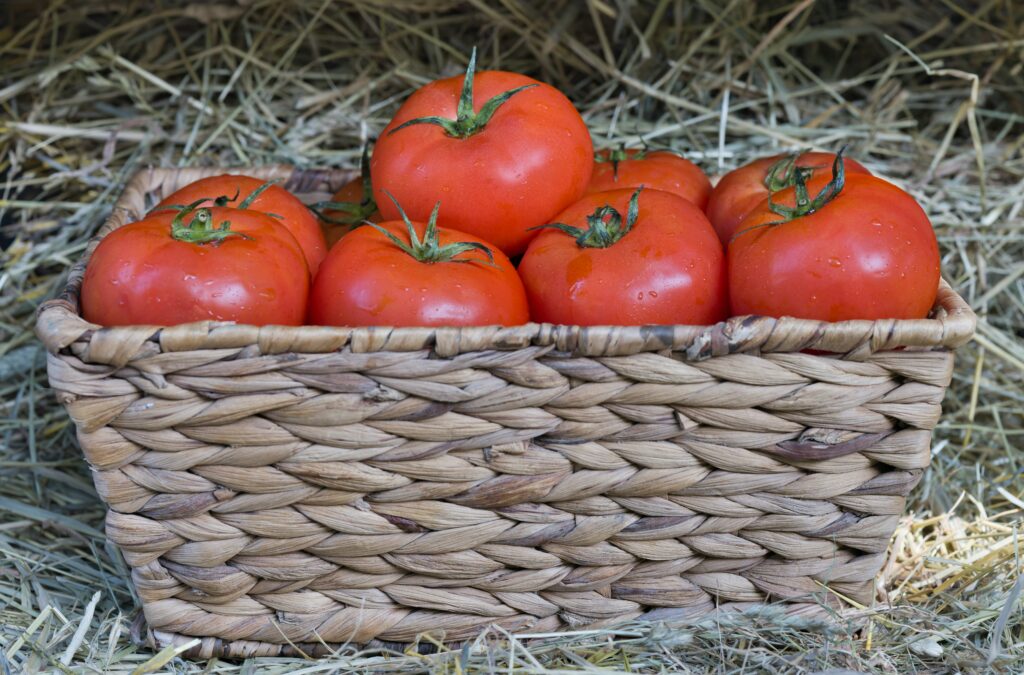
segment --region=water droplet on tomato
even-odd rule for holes
[[[637,293],[637,300],[638,302],[642,302],[643,298],[643,292],[641,291]]]
[[[828,259],[829,265],[833,267],[842,267],[842,261],[838,258],[832,257]]]
[[[656,298],[659,296],[658,295],[657,291],[649,291],[648,294],[651,298]]]
[[[192,274],[186,274],[184,275],[183,276],[183,281],[193,281],[197,279],[196,275]]]

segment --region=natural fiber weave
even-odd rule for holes
[[[447,640],[469,639],[489,624],[533,632],[643,618],[696,618],[717,609],[783,599],[798,613],[849,599],[869,604],[873,581],[908,494],[929,462],[929,441],[952,370],[952,349],[970,339],[976,318],[945,283],[932,319],[828,323],[743,317],[712,326],[582,328],[533,324],[514,328],[416,329],[237,326],[210,322],[172,327],[99,328],[76,314],[84,260],[73,268],[64,295],[42,307],[37,332],[49,349],[49,380],[74,421],[100,497],[110,506],[106,531],[128,561],[154,644],[204,637],[192,656],[240,656],[322,652],[326,643],[409,642],[425,631]],[[221,169],[144,170],[131,182],[100,235],[140,216],[148,207],[185,183]],[[244,172],[277,179],[306,200],[324,198],[349,174],[274,167]]]

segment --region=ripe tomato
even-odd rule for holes
[[[170,206],[191,204],[200,200],[199,206],[220,206],[244,208],[280,216],[279,220],[293,235],[301,247],[310,270],[314,275],[326,252],[324,236],[315,217],[301,201],[282,187],[249,176],[225,174],[202,179],[189,184],[170,195],[154,208],[153,212]]]
[[[556,223],[543,230],[531,243],[519,266],[534,320],[559,324],[595,325],[712,324],[724,318],[727,304],[724,254],[709,222],[698,207],[677,195],[662,191],[622,189],[588,195],[559,215]]]
[[[366,221],[376,222],[380,221],[380,214],[374,201],[369,169],[369,152],[364,148],[362,159],[362,175],[345,184],[333,196],[331,201],[318,204],[314,206],[320,213],[322,226],[328,248],[332,247],[340,238]]]
[[[805,186],[809,195],[817,195],[803,210],[810,210],[806,215],[786,212],[795,206],[800,185],[775,194],[775,211],[767,199],[744,219],[728,250],[732,310],[735,315],[755,314],[779,317],[783,316],[830,321],[857,319],[917,319],[925,317],[935,302],[940,274],[940,253],[929,219],[914,198],[899,188],[879,178],[861,173],[843,177],[841,169],[833,180],[826,176],[815,177]]]
[[[162,211],[125,225],[105,236],[91,256],[82,284],[81,297],[83,316],[88,321],[107,326],[140,324],[151,325],[170,325],[206,320],[232,321],[256,325],[302,325],[309,288],[309,272],[300,246],[291,234],[271,216],[255,211],[219,207],[199,208],[192,206],[178,212]]]
[[[475,51],[465,75],[434,81],[417,90],[404,103],[378,139],[371,162],[374,194],[384,220],[397,219],[398,211],[383,195],[383,189],[392,192],[414,221],[425,221],[438,199],[446,205],[439,224],[475,235],[496,245],[509,256],[521,253],[535,233],[528,229],[544,223],[582,195],[593,170],[593,151],[588,129],[570,101],[559,90],[521,74],[499,71],[485,71],[475,74]]]
[[[708,178],[696,164],[674,153],[666,151],[648,151],[644,149],[605,149],[597,153],[594,171],[586,193],[602,192],[615,189],[644,187],[677,194],[702,209],[706,206],[712,187]]]
[[[796,167],[809,169],[804,178],[830,175],[831,167],[835,157],[834,153],[808,152],[798,155],[778,155],[753,161],[724,175],[711,192],[707,205],[706,212],[722,243],[727,246],[744,217],[768,197],[769,193],[793,186]],[[844,157],[844,166],[847,174],[871,174],[868,170],[855,160]]]
[[[523,287],[514,267],[506,256],[481,239],[436,225],[437,211],[436,206],[426,225],[412,222],[400,211],[403,219],[360,227],[344,237],[331,249],[314,282],[310,298],[309,320],[312,324],[348,326],[431,326],[520,325],[530,320]]]

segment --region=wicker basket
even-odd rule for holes
[[[153,646],[202,637],[192,656],[316,654],[337,643],[410,642],[426,631],[446,640],[467,640],[492,623],[514,631],[545,631],[640,618],[686,620],[720,608],[783,600],[795,613],[873,599],[873,582],[906,499],[929,462],[930,438],[953,365],[952,349],[971,339],[976,317],[944,282],[933,317],[927,320],[826,323],[744,316],[713,326],[583,328],[534,324],[510,328],[428,329],[265,327],[212,323],[103,329],[80,319],[76,308],[85,260],[74,266],[64,295],[41,308],[36,329],[49,349],[49,380],[73,419],[99,493],[109,507],[105,531],[130,564]],[[138,217],[160,197],[217,169],[154,170],[135,176],[99,236]],[[349,177],[349,173],[269,167],[244,172],[277,179],[305,199],[322,199]]]

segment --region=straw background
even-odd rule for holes
[[[5,672],[252,672],[570,670],[721,672],[810,672],[1021,671],[1024,667],[1020,532],[1024,520],[1024,189],[1023,5],[1012,0],[906,2],[620,0],[330,2],[326,0],[182,2],[14,2],[0,4],[0,517],[0,667]],[[878,583],[896,608],[873,613],[868,630],[858,632],[765,614],[680,629],[653,624],[524,641],[493,631],[469,649],[426,656],[343,650],[323,663],[280,658],[239,664],[183,662],[171,650],[155,656],[130,645],[135,603],[123,564],[100,532],[103,513],[67,418],[46,387],[42,350],[31,333],[34,309],[53,294],[131,174],[140,167],[290,163],[306,167],[356,165],[362,141],[377,134],[404,96],[433,77],[459,73],[473,44],[484,67],[521,70],[562,88],[580,106],[599,146],[643,138],[681,151],[713,175],[780,148],[849,146],[851,154],[915,194],[931,216],[943,249],[944,274],[980,314],[978,337],[958,352],[957,369],[933,443],[933,467],[916,491]]]

